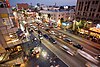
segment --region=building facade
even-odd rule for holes
[[[48,19],[48,14],[50,14],[50,19],[55,20],[57,23],[58,20],[63,18],[64,22],[65,21],[68,19],[69,15],[69,11],[67,11],[61,10],[63,11],[55,10],[42,10],[39,12],[43,15],[41,16],[47,19]]]
[[[17,6],[18,11],[19,10],[24,9],[28,9],[29,7],[30,6],[26,3],[18,3]]]
[[[76,15],[75,13],[76,17],[76,20],[82,20],[93,21],[91,22],[98,24],[96,23],[100,23],[100,0],[77,0],[76,11]]]
[[[7,4],[5,0],[0,0],[0,46],[1,44],[3,48],[6,48],[10,45],[7,45],[7,43],[10,39],[9,34],[12,33],[16,32],[17,28],[14,27],[16,26],[14,22],[15,22],[14,19],[13,13],[9,5],[8,0],[7,0]],[[1,52],[1,51],[0,50],[0,52]]]

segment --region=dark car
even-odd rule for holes
[[[73,46],[77,48],[82,50],[83,48],[81,45],[77,44],[73,44]]]
[[[49,39],[49,36],[46,34],[42,35],[47,39]]]
[[[51,43],[56,44],[57,42],[51,37],[50,36],[49,40]]]
[[[63,38],[64,41],[67,42],[71,43],[73,41],[71,39],[67,38]]]
[[[43,33],[39,30],[38,29],[38,34],[42,34]]]
[[[95,58],[98,60],[100,60],[100,54],[98,54],[98,56],[97,54]]]
[[[45,29],[45,31],[49,32],[51,30],[49,29]]]

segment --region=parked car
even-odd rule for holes
[[[77,48],[82,50],[84,48],[79,44],[73,44],[73,46]]]
[[[49,40],[51,43],[56,44],[57,42],[51,37],[50,36]]]

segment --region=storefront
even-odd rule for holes
[[[68,29],[72,27],[72,23],[70,22],[62,22],[62,28],[64,29]]]

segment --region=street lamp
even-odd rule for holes
[[[47,53],[47,52],[43,50],[42,53],[41,53],[44,58],[46,58],[48,54]]]

